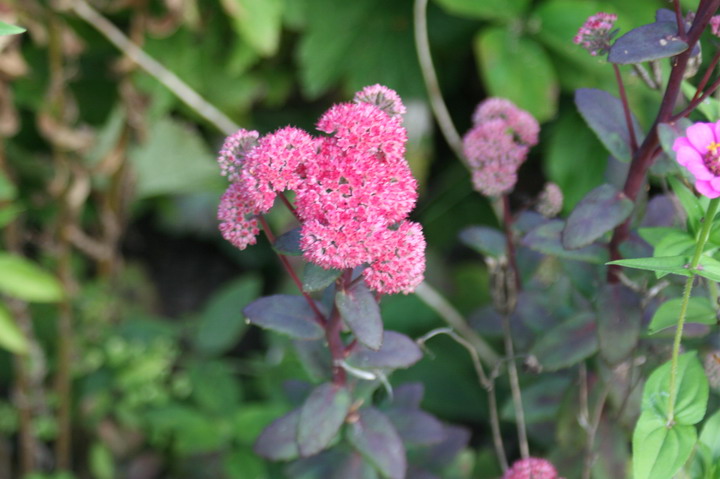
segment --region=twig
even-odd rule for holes
[[[469,326],[461,314],[434,288],[424,281],[416,288],[415,293],[419,299],[432,309],[454,330],[460,333],[464,339],[470,343],[477,352],[481,360],[485,362],[488,366],[493,366],[498,363],[500,357],[484,339],[474,330]]]
[[[414,8],[415,43],[421,69],[433,112],[437,120],[442,133],[452,150],[466,168],[470,169],[463,151],[463,144],[460,136],[454,125],[444,101],[432,61],[427,30],[427,17],[426,12],[428,0],[416,0]]]
[[[529,449],[529,443],[528,443],[522,398],[515,356],[514,348],[510,326],[510,315],[506,312],[502,312],[502,322],[506,355],[508,359],[508,373],[516,419],[520,452],[523,459],[530,458]]]
[[[239,126],[214,106],[208,102],[176,75],[161,64],[136,45],[121,31],[113,24],[89,5],[83,0],[72,0],[72,9],[76,14],[96,29],[120,50],[144,70],[173,92],[178,98],[195,111],[202,117],[221,131],[229,135],[238,130]]]
[[[618,65],[613,63],[612,64],[616,79],[620,96],[629,137],[631,150],[632,154],[634,155],[638,148],[634,127],[626,92],[620,71]]]
[[[483,369],[477,349],[468,341],[450,328],[437,328],[427,333],[415,341],[422,347],[430,339],[435,336],[442,334],[448,335],[467,350],[471,356],[474,367],[480,383],[487,392],[488,396],[488,404],[493,442],[497,458],[504,473],[508,468],[508,463],[503,443],[500,429],[497,402],[495,395],[494,382],[492,378],[488,378]]]

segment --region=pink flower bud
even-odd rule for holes
[[[617,15],[600,12],[588,18],[574,38],[574,43],[579,45],[589,51],[591,55],[595,56],[606,53],[610,48],[612,40],[617,33],[617,30],[613,30],[614,24],[617,19]]]
[[[536,458],[521,459],[514,463],[512,467],[505,472],[502,479],[560,479],[556,470],[550,462],[544,459]]]

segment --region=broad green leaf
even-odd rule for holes
[[[220,176],[214,156],[196,131],[175,121],[168,119],[163,119],[151,126],[146,143],[132,150],[130,156],[137,175],[137,195],[141,198],[160,195],[187,193],[221,189],[226,181]]]
[[[590,192],[581,200],[567,219],[562,235],[563,246],[568,249],[576,249],[588,246],[628,218],[633,209],[633,202],[625,196],[623,192],[619,191],[609,184],[603,184]]]
[[[335,303],[342,318],[360,343],[373,350],[379,350],[382,345],[383,333],[383,325],[379,306],[372,292],[368,289],[363,281],[359,281],[346,290],[337,291],[335,299]]]
[[[193,386],[191,397],[201,410],[222,415],[237,408],[241,400],[240,383],[228,364],[219,360],[210,361],[193,361],[188,370],[188,374]]]
[[[485,226],[472,226],[462,230],[459,235],[461,242],[481,254],[492,257],[497,258],[506,255],[506,242],[505,235],[497,229]]]
[[[553,371],[574,365],[598,351],[598,343],[594,318],[591,313],[581,313],[551,329],[537,341],[531,349],[530,354],[536,357],[543,369]]]
[[[555,115],[557,107],[558,82],[550,58],[541,46],[532,39],[518,35],[511,29],[499,27],[484,28],[475,39],[474,46],[478,68],[489,95],[506,98],[512,101],[519,107],[528,111],[540,122],[546,121]]]
[[[648,328],[648,333],[652,334],[669,327],[676,326],[678,322],[682,303],[682,298],[674,298],[663,303],[655,312]],[[686,314],[686,322],[713,325],[717,323],[717,313],[710,303],[709,298],[696,296],[690,298],[688,304]]]
[[[302,255],[302,251],[300,247],[300,227],[297,227],[277,237],[273,245],[273,249],[280,254],[291,256],[298,256]]]
[[[697,275],[704,277],[716,282],[720,282],[720,262],[712,257],[703,254],[700,258],[698,266],[695,271]]]
[[[711,453],[712,460],[717,462],[720,458],[720,409],[707,418],[704,424],[699,438],[700,442],[708,447]]]
[[[663,273],[671,273],[686,276],[692,275],[689,269],[690,259],[688,256],[672,256],[670,257],[653,257],[628,259],[612,261],[607,263],[609,265],[617,265],[630,268],[646,270]]]
[[[392,331],[385,331],[383,334],[382,346],[379,350],[375,351],[364,346],[360,346],[353,351],[346,361],[351,365],[361,369],[369,369],[386,368],[391,369],[406,368],[414,364],[422,358],[422,352],[415,342],[403,334]]]
[[[0,252],[0,291],[14,297],[30,302],[53,302],[61,300],[63,296],[62,286],[57,279],[24,257]]]
[[[612,95],[602,90],[586,88],[580,88],[575,93],[575,103],[580,114],[612,156],[621,161],[627,162],[631,159],[630,138],[621,101]],[[638,144],[643,139],[642,131],[636,119],[632,117],[633,126]]]
[[[407,467],[405,448],[399,435],[389,419],[379,411],[373,408],[365,408],[358,411],[358,420],[350,424],[347,435],[350,443],[370,462],[376,467],[383,477],[390,479],[405,479]]]
[[[24,211],[23,207],[17,204],[11,204],[4,207],[0,207],[0,229],[4,227],[14,221],[17,216]]]
[[[0,201],[7,201],[15,199],[17,195],[17,189],[15,185],[9,179],[4,172],[0,171]]]
[[[286,295],[273,295],[257,299],[244,308],[243,312],[250,322],[263,328],[287,335],[295,339],[318,339],[324,336],[323,328],[315,321],[315,313],[303,297]]]
[[[296,436],[300,419],[300,409],[296,409],[271,423],[260,435],[255,442],[253,449],[255,453],[267,459],[274,460],[290,460],[299,457],[299,451],[296,440]]]
[[[638,342],[643,316],[640,295],[622,284],[608,284],[599,288],[598,296],[595,301],[596,309],[597,332],[601,356],[610,364],[615,365],[626,359],[632,354]]]
[[[690,235],[683,231],[675,230],[670,232],[656,244],[652,255],[658,257],[679,256],[691,256],[694,251],[695,241]]]
[[[0,21],[0,36],[18,34],[22,33],[26,31],[26,29],[18,26],[13,25]]]
[[[678,30],[676,21],[660,21],[654,23],[640,26],[626,33],[615,40],[610,50],[608,57],[608,62],[619,64],[635,64],[672,57],[688,49],[688,44],[677,37]]]
[[[645,411],[641,415],[636,425],[633,437],[633,479],[671,479],[689,458],[697,438],[697,433],[694,426],[676,424],[669,429],[664,420],[651,412]]]
[[[472,18],[487,19],[502,19],[509,20],[520,16],[525,10],[531,1],[527,0],[485,0],[481,1],[473,0],[434,0],[451,14]]]
[[[325,449],[336,435],[344,422],[351,405],[352,399],[348,390],[344,387],[331,383],[324,383],[313,390],[304,403],[301,409],[297,433],[297,441],[301,457],[305,457],[313,455]]]
[[[15,354],[25,354],[28,350],[28,343],[27,339],[20,329],[19,329],[10,313],[1,302],[0,304],[0,347],[5,349]]]
[[[667,178],[668,182],[684,209],[688,217],[688,228],[691,234],[695,234],[698,230],[700,222],[707,210],[709,200],[704,197],[698,197],[678,179],[672,176]]]
[[[90,449],[88,461],[90,469],[94,478],[99,479],[112,479],[116,477],[116,468],[112,452],[101,442],[95,442]]]
[[[313,263],[307,263],[304,268],[302,282],[303,291],[310,292],[315,292],[323,290],[335,282],[336,279],[342,274],[342,270],[332,269],[326,269]]]
[[[694,351],[680,355],[678,359],[675,394],[674,423],[681,425],[694,425],[701,421],[705,415],[709,393],[708,381],[702,366]],[[671,365],[669,361],[656,369],[650,376],[643,391],[642,411],[647,412],[651,411],[658,417],[667,422]]]
[[[260,54],[267,57],[272,56],[277,53],[282,26],[283,0],[222,0],[221,3],[233,22],[235,28],[239,35]]]
[[[240,340],[247,326],[241,310],[259,295],[261,285],[257,277],[245,277],[223,286],[212,298],[199,319],[197,333],[193,339],[195,346],[200,352],[210,355],[219,355],[226,352]]]

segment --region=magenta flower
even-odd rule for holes
[[[716,15],[711,18],[710,22],[711,32],[714,36],[716,36],[720,37],[720,15]]]
[[[487,196],[497,196],[511,192],[517,182],[517,171],[526,158],[530,147],[538,142],[539,126],[536,120],[527,112],[518,108],[509,100],[497,98],[490,98],[479,104],[473,116],[474,127],[463,137],[463,150],[472,171],[472,181],[476,190]]]
[[[553,465],[548,460],[537,458],[529,458],[516,461],[511,468],[507,470],[503,476],[503,479],[561,479]]]
[[[720,122],[714,123],[697,123],[687,128],[685,137],[677,138],[673,145],[678,163],[688,169],[695,178],[695,187],[699,193],[709,198],[715,198],[720,197],[720,141]]]
[[[368,103],[376,106],[392,117],[401,116],[407,111],[399,96],[396,92],[382,85],[378,84],[366,87],[355,95],[354,102],[359,103]]]
[[[612,30],[618,15],[600,12],[589,17],[580,29],[574,39],[574,43],[579,45],[589,51],[591,55],[595,56],[606,53],[609,49],[612,41],[618,30]]]
[[[248,246],[256,243],[256,237],[259,233],[258,222],[256,217],[257,211],[254,207],[251,201],[247,199],[243,185],[237,183],[233,183],[222,196],[219,204],[218,213],[218,218],[221,222],[219,228],[223,237],[232,244],[242,250]]]
[[[257,131],[249,131],[244,129],[240,129],[235,133],[227,137],[219,153],[218,159],[218,163],[221,169],[221,174],[228,177],[229,180],[233,182],[239,179],[241,170],[247,153],[256,146],[259,135]]]
[[[363,276],[368,286],[379,293],[392,294],[401,292],[407,294],[413,291],[422,282],[425,265],[424,253],[426,245],[420,224],[405,221],[395,230],[391,229],[384,231],[386,238],[377,244],[383,246],[371,264],[363,272]]]

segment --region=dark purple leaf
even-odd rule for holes
[[[300,417],[300,410],[297,409],[271,423],[268,427],[264,429],[254,444],[254,449],[255,453],[265,458],[272,460],[290,460],[298,457],[299,453],[296,441],[296,434]]]
[[[571,366],[578,363],[598,351],[598,343],[594,318],[592,314],[586,313],[580,313],[547,332],[533,347],[530,352],[545,370],[552,371]]]
[[[390,419],[401,438],[405,444],[422,445],[431,445],[436,444],[445,439],[445,427],[437,418],[423,411],[416,409],[393,408],[385,411],[386,415]]]
[[[433,470],[442,468],[450,464],[464,448],[466,448],[470,439],[470,432],[466,429],[461,427],[445,425],[445,439],[440,443],[423,449],[419,455],[413,457],[413,465],[417,467],[427,468]]]
[[[307,263],[303,272],[302,286],[304,291],[309,292],[314,292],[321,291],[332,284],[339,277],[342,272],[341,270],[333,269],[325,269],[313,263]]]
[[[318,339],[324,336],[324,331],[314,319],[316,315],[303,297],[287,295],[274,295],[260,298],[244,308],[243,312],[250,322],[266,329],[290,336],[295,339]]]
[[[608,62],[619,64],[635,64],[674,56],[686,50],[689,46],[677,36],[677,25],[675,20],[657,22],[638,27],[628,32],[616,40],[610,49],[608,57]]]
[[[389,368],[393,369],[406,368],[414,364],[422,358],[422,352],[415,342],[407,336],[397,332],[391,331],[385,331],[383,335],[382,346],[379,350],[375,351],[364,346],[360,346],[348,357],[347,362],[353,366],[362,369]]]
[[[631,159],[630,138],[621,101],[612,95],[602,90],[596,89],[578,89],[575,93],[575,103],[581,116],[611,154],[617,159],[625,163]],[[636,119],[632,117],[633,126],[638,144],[642,139],[642,130]]]
[[[525,420],[528,425],[554,419],[565,396],[566,390],[570,382],[569,378],[564,376],[552,376],[544,375],[539,381],[534,383],[529,386],[524,386],[522,392],[523,409],[525,413]],[[501,418],[510,421],[515,421],[516,413],[513,401],[509,398],[503,406],[501,410]]]
[[[334,448],[311,457],[298,460],[286,468],[287,477],[295,479],[378,479],[378,475],[373,466],[366,461],[362,456],[355,452]]]
[[[332,374],[332,357],[328,349],[323,340],[298,340],[293,342],[297,353],[298,358],[303,366],[312,377],[317,380],[329,379]]]
[[[290,403],[295,406],[301,406],[311,391],[312,389],[312,385],[305,381],[295,379],[291,379],[283,382],[282,387],[284,393]]]
[[[348,440],[364,457],[376,467],[383,476],[392,479],[405,479],[407,465],[405,448],[399,435],[388,418],[378,410],[371,408],[366,408],[358,411],[359,419],[350,425],[348,432]]]
[[[301,455],[305,457],[316,454],[328,446],[344,422],[350,407],[352,399],[347,389],[331,383],[326,383],[315,388],[305,401],[301,409],[297,433],[297,441]]]
[[[522,244],[535,251],[561,258],[582,261],[599,264],[604,264],[607,260],[607,249],[598,245],[592,245],[582,248],[569,250],[564,247],[561,241],[562,233],[565,227],[565,222],[561,220],[552,220],[530,231],[522,240]]]
[[[652,197],[647,204],[645,214],[640,227],[672,227],[675,223],[675,219],[677,215],[675,204],[671,195],[662,194]]]
[[[400,407],[412,409],[417,409],[419,408],[424,395],[424,385],[419,382],[414,382],[412,383],[405,383],[395,388],[391,403],[390,404],[394,407]]]
[[[562,242],[564,247],[568,249],[578,249],[589,245],[629,217],[633,210],[633,202],[611,185],[603,184],[589,192],[576,206],[568,218],[562,234]]]
[[[302,251],[300,247],[300,227],[297,227],[277,237],[273,245],[274,250],[281,254],[291,256],[298,256],[302,254]]]
[[[484,255],[496,258],[506,255],[506,242],[505,235],[497,229],[485,226],[472,226],[462,230],[459,235],[460,240],[467,246]]]
[[[411,466],[409,467],[408,474],[407,478],[418,479],[441,479],[433,473],[423,470],[417,469]]]
[[[615,365],[627,358],[632,352],[637,344],[640,334],[642,319],[641,299],[638,294],[621,284],[608,284],[600,289],[596,302],[596,312],[597,330],[600,352],[601,356],[611,365]]]
[[[337,292],[335,300],[336,305],[342,317],[359,342],[371,349],[376,350],[381,348],[383,336],[383,325],[378,304],[372,292],[368,289],[363,281],[359,281],[347,290]]]

